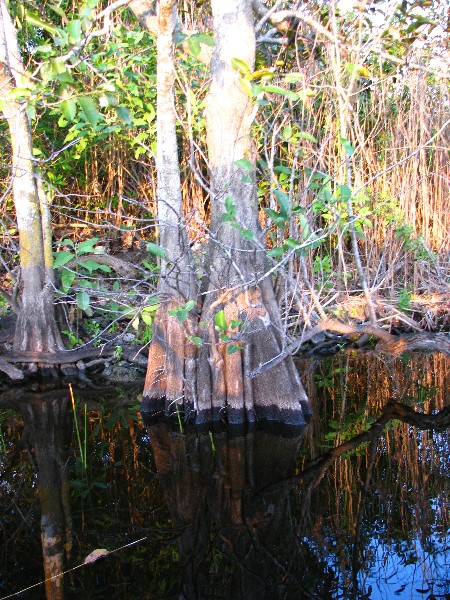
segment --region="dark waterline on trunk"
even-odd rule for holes
[[[0,545],[0,599],[44,580],[43,551],[46,576],[58,569],[73,570],[94,550],[107,549],[107,556],[70,572],[63,580],[32,588],[16,598],[184,598],[188,599],[243,598],[336,598],[384,600],[390,598],[446,598],[450,591],[450,464],[449,408],[446,403],[450,380],[450,362],[441,355],[409,355],[397,359],[367,354],[343,353],[321,362],[301,361],[300,369],[314,411],[306,428],[267,428],[190,431],[181,418],[169,425],[141,420],[136,392],[118,389],[115,399],[76,391],[78,434],[74,433],[71,448],[67,442],[73,420],[67,391],[33,393],[24,390],[13,408],[5,393],[0,399],[0,519],[2,535]]]

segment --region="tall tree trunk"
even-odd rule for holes
[[[53,285],[54,281],[51,246],[51,239],[43,233],[49,228],[43,226],[43,221],[37,182],[33,161],[31,129],[29,118],[26,111],[26,104],[14,99],[10,93],[13,88],[22,86],[23,68],[14,25],[4,0],[0,0],[0,99],[2,103],[2,112],[8,124],[11,139],[12,153],[12,183],[20,245],[21,284],[22,288],[20,310],[17,322],[14,346],[15,351],[51,352],[63,349],[63,344],[56,324],[53,302]]]
[[[176,1],[159,0],[154,18],[149,0],[133,0],[130,7],[143,25],[157,33],[157,138],[158,214],[160,229],[160,245],[165,251],[159,287],[161,303],[155,321],[141,411],[155,413],[163,409],[167,412],[195,409],[199,423],[222,418],[226,411],[228,422],[253,421],[258,417],[282,420],[294,424],[303,424],[308,401],[292,359],[287,358],[271,370],[253,379],[248,376],[256,367],[278,356],[283,350],[284,334],[271,280],[267,273],[264,240],[259,226],[256,186],[255,158],[251,138],[251,128],[254,117],[254,105],[240,84],[238,71],[232,65],[232,58],[245,62],[252,70],[255,56],[255,38],[251,0],[213,1],[215,48],[211,65],[212,80],[206,108],[208,147],[212,195],[211,233],[206,260],[207,277],[200,325],[196,331],[198,317],[192,300],[197,298],[198,292],[183,216],[173,90],[174,74],[173,39],[176,22]],[[201,346],[198,361],[194,341]]]
[[[239,72],[233,65],[233,58],[242,61],[253,71],[255,55],[255,36],[251,0],[212,0],[215,46],[211,64],[211,85],[206,104],[207,138],[211,185],[211,231],[206,260],[208,288],[203,307],[201,335],[204,341],[198,366],[198,383],[199,421],[219,418],[219,414],[226,406],[229,423],[254,420],[256,416],[282,420],[295,424],[304,423],[303,410],[308,407],[308,401],[291,357],[287,358],[272,369],[253,379],[249,378],[250,372],[260,364],[271,360],[283,351],[284,335],[279,310],[267,268],[264,241],[259,227],[254,148],[250,134],[255,113],[253,103],[241,85]]]
[[[196,409],[195,387],[196,347],[187,337],[193,335],[196,319],[195,309],[186,313],[185,317],[173,314],[190,300],[197,299],[198,288],[193,270],[190,249],[183,217],[173,86],[175,75],[173,54],[174,48],[173,36],[176,24],[177,2],[173,0],[160,0],[157,4],[157,155],[156,159],[158,179],[158,215],[160,243],[165,255],[162,261],[159,288],[160,306],[155,317],[153,337],[150,345],[148,367],[143,396],[143,410],[155,412],[163,408],[170,414],[180,410]],[[131,7],[137,16],[143,18],[141,14],[147,3],[141,1],[132,3]]]

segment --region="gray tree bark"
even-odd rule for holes
[[[47,233],[49,229],[43,221],[43,213],[49,220],[49,214],[45,206],[45,199],[39,195],[32,150],[31,126],[26,110],[26,104],[14,99],[9,93],[16,87],[22,87],[23,68],[14,25],[4,0],[0,0],[0,99],[2,103],[2,112],[8,124],[12,149],[12,186],[20,244],[21,288],[22,289],[20,307],[13,346],[15,351],[50,352],[62,350],[63,345],[56,322],[53,301],[53,287],[54,281],[51,239]]]
[[[165,253],[162,260],[159,287],[160,304],[155,320],[143,397],[152,412],[163,409],[171,415],[178,410],[196,409],[195,389],[196,347],[188,338],[194,331],[196,318],[195,311],[191,311],[184,321],[169,313],[197,297],[198,288],[192,266],[193,262],[183,217],[183,213],[177,140],[173,85],[175,79],[173,38],[176,24],[177,4],[176,0],[160,0],[157,4],[157,156],[159,242]],[[148,5],[134,2],[136,15]]]
[[[255,58],[255,35],[251,0],[212,0],[215,43],[211,64],[211,85],[206,104],[207,138],[211,185],[211,234],[206,258],[208,285],[201,320],[208,325],[202,327],[202,337],[205,341],[201,349],[198,370],[199,421],[218,418],[226,406],[228,422],[252,421],[257,417],[282,420],[296,424],[304,423],[303,409],[308,409],[308,400],[290,355],[269,372],[252,379],[248,376],[258,365],[271,360],[283,351],[284,332],[266,261],[265,245],[259,225],[256,181],[255,152],[252,140],[252,125],[256,112],[253,102],[240,82],[240,74],[233,64],[233,58],[242,61],[253,71]],[[215,315],[220,310],[224,311],[227,329],[225,336],[238,338],[238,342],[229,341],[214,328]]]

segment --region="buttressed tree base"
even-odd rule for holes
[[[157,413],[163,409],[168,414],[195,412],[198,424],[223,419],[230,423],[254,422],[257,418],[274,419],[295,425],[303,425],[309,410],[308,400],[291,357],[287,356],[272,368],[255,377],[249,376],[260,365],[270,362],[283,352],[283,328],[266,260],[265,243],[259,224],[254,150],[251,131],[255,113],[252,100],[242,87],[236,60],[253,70],[255,58],[254,14],[250,0],[216,1],[211,2],[215,43],[210,65],[211,82],[206,103],[206,116],[211,218],[209,241],[207,245],[202,293],[198,294],[182,211],[173,94],[174,69],[173,38],[176,21],[176,1],[166,0],[157,3],[158,93],[157,119],[158,215],[160,227],[160,242],[165,252],[159,289],[161,301],[155,322],[142,405],[143,412]]]

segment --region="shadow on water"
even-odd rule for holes
[[[26,599],[156,598],[203,599],[356,599],[423,598],[429,600],[450,598],[449,440],[450,406],[446,403],[450,380],[449,361],[437,355],[390,360],[367,356],[342,354],[320,363],[302,363],[315,411],[308,429],[198,432],[176,429],[160,423],[142,423],[131,393],[124,393],[107,403],[85,394],[89,417],[80,439],[86,432],[88,453],[84,463],[74,433],[69,391],[8,393],[0,397],[1,432],[0,474],[0,599],[47,580],[14,597]],[[69,448],[73,436],[76,448]]]

